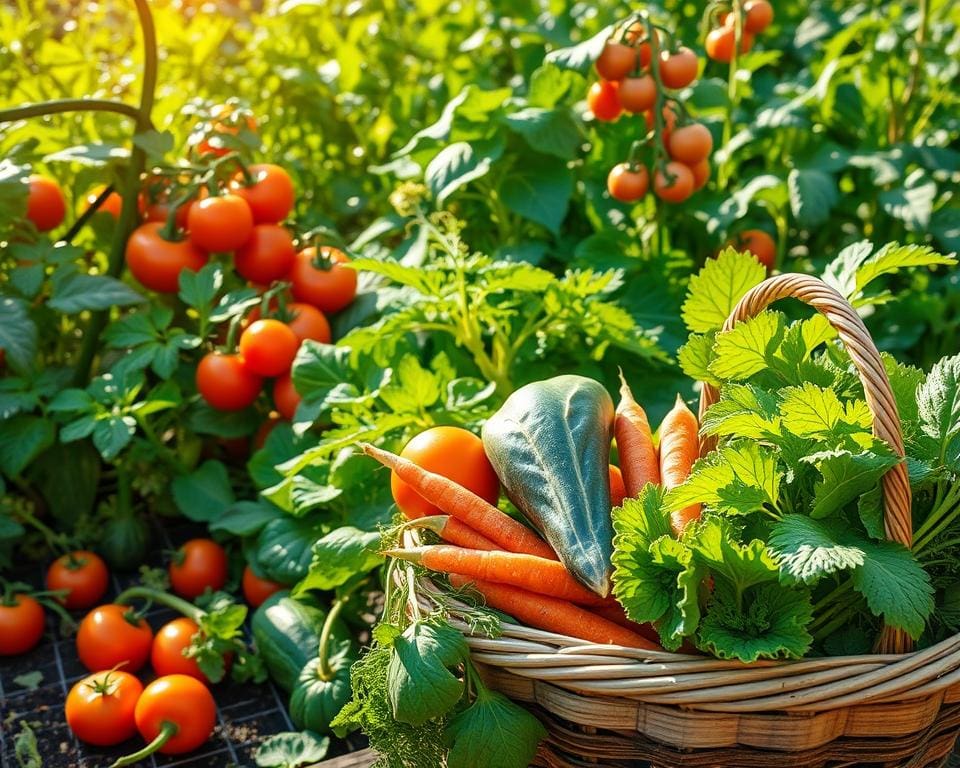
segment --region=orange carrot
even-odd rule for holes
[[[461,521],[456,518],[445,515],[435,515],[416,519],[416,527],[430,529],[444,540],[458,546],[473,550],[480,550],[491,551],[500,549],[496,544],[477,532]]]
[[[421,496],[447,514],[458,519],[506,551],[532,554],[552,560],[557,558],[551,547],[528,528],[472,492],[446,477],[423,469],[413,462],[363,442],[360,446],[364,452],[395,472],[399,478],[414,488]]]
[[[433,545],[385,551],[388,556],[420,564],[431,570],[514,586],[532,592],[586,605],[598,604],[604,600],[579,583],[560,562],[522,553],[472,550],[448,545]]]
[[[488,606],[503,611],[528,626],[600,644],[611,644],[656,651],[662,650],[658,645],[633,632],[570,602],[530,592],[511,586],[473,579],[452,573],[449,580],[454,587],[469,585],[483,596]]]
[[[609,470],[611,506],[616,507],[621,506],[626,496],[624,481],[622,473],[619,467],[611,464]]]
[[[620,401],[617,406],[615,418],[614,431],[627,498],[636,498],[647,483],[659,484],[661,480],[661,470],[649,423],[645,411],[636,401],[621,371]]]
[[[665,417],[660,427],[660,472],[664,489],[669,490],[682,484],[689,476],[692,466],[699,454],[699,443],[697,418],[678,395],[675,406]],[[671,513],[671,525],[675,535],[679,536],[690,522],[699,518],[701,509],[698,503]]]

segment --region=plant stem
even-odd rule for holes
[[[206,612],[184,599],[165,592],[141,586],[134,586],[123,591],[115,598],[114,602],[121,605],[127,605],[131,599],[144,599],[168,607],[197,622],[206,617]]]
[[[0,110],[0,123],[4,123],[61,113],[79,111],[104,111],[117,113],[135,120],[140,120],[140,113],[137,108],[118,101],[102,99],[60,99],[41,102],[10,109]]]
[[[153,754],[161,748],[172,738],[177,734],[180,729],[178,725],[170,721],[163,721],[160,732],[155,739],[146,746],[138,751],[120,758],[111,764],[110,768],[120,768],[124,766],[132,765],[148,757]]]
[[[733,115],[738,105],[738,92],[737,85],[738,59],[743,31],[742,11],[739,0],[734,0],[731,11],[734,15],[734,44],[729,66],[727,88],[728,106],[725,112],[721,145],[725,150],[732,138],[733,124]],[[730,158],[725,155],[725,159],[718,169],[717,174],[718,191],[723,191],[727,186],[729,174],[728,170]]]
[[[345,594],[338,597],[331,606],[322,627],[319,642],[318,676],[325,682],[331,681],[335,675],[329,664],[329,652],[330,640],[334,624],[353,590],[350,590]]]

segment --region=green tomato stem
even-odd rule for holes
[[[334,625],[346,602],[349,595],[353,590],[352,590],[337,598],[332,605],[326,617],[320,635],[319,646],[318,677],[327,683],[333,679],[334,673],[329,663],[329,654],[330,640]]]
[[[163,721],[160,732],[155,739],[142,749],[120,758],[113,763],[109,768],[120,768],[124,766],[132,765],[148,757],[156,752],[160,749],[173,737],[179,732],[179,725],[170,721]]]
[[[0,110],[0,124],[60,113],[79,111],[102,111],[113,112],[138,121],[141,115],[137,108],[118,101],[103,99],[59,99],[46,101],[5,110]]]
[[[184,599],[163,591],[140,586],[134,586],[125,590],[118,595],[114,602],[125,606],[133,599],[138,599],[148,600],[166,606],[199,623],[208,614],[195,605]]]

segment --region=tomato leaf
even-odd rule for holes
[[[500,190],[501,199],[509,209],[520,216],[543,226],[553,234],[558,234],[561,225],[566,216],[573,190],[574,180],[572,173],[563,164],[544,157],[543,159],[533,158],[525,165],[512,171],[504,180]]]
[[[37,349],[38,336],[37,327],[28,314],[27,305],[20,299],[9,297],[0,297],[0,345],[11,368],[18,373],[25,373],[31,369]]]
[[[504,147],[502,140],[494,140],[474,142],[456,142],[448,145],[431,160],[425,171],[425,181],[438,206],[442,207],[450,196],[459,189],[488,173],[493,165],[502,155]]]
[[[188,519],[200,522],[209,522],[219,518],[236,502],[226,468],[220,461],[208,460],[190,474],[177,477],[173,480],[172,487],[173,498],[178,508]]]
[[[365,573],[379,566],[384,558],[377,553],[380,543],[380,534],[376,532],[365,532],[350,526],[343,526],[333,530],[314,544],[312,550],[312,558],[307,576],[293,588],[292,593],[296,597],[312,589],[331,590],[345,583],[356,575]]]
[[[122,282],[110,276],[75,273],[53,281],[53,289],[47,305],[54,310],[68,314],[74,314],[87,310],[101,310],[116,306],[127,306],[143,302],[145,298]]]

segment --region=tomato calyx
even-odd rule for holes
[[[102,678],[93,677],[83,684],[97,695],[103,697],[113,695],[117,690],[120,684],[119,678],[110,677],[122,667],[126,665],[126,662],[121,662],[105,673]]]
[[[179,733],[181,727],[176,723],[165,719],[161,724],[160,731],[153,741],[141,749],[116,760],[109,768],[121,768],[124,766],[132,765],[148,757],[158,751],[171,739]]]

